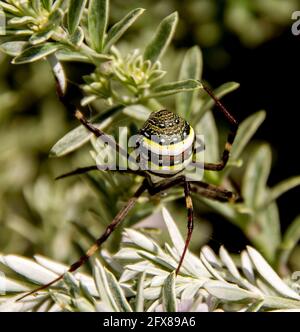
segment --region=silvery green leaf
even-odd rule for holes
[[[271,151],[269,145],[263,144],[258,146],[252,154],[250,159],[247,165],[243,181],[242,192],[242,196],[249,207],[255,208],[262,204],[266,198],[266,184],[270,173],[271,163]]]
[[[282,242],[280,245],[280,251],[278,260],[281,265],[282,269],[285,266],[292,251],[294,249],[298,242],[300,238],[300,216],[298,216],[288,227],[284,234]]]
[[[227,251],[224,247],[225,246],[221,246],[219,251],[219,255],[221,260],[228,270],[232,275],[237,280],[241,278],[240,273],[239,273],[237,268],[232,259]]]
[[[260,111],[256,113],[255,113],[247,118],[240,124],[236,138],[232,147],[231,156],[232,160],[237,160],[240,156],[240,155],[243,150],[264,120],[266,116],[266,112],[264,111]]]
[[[221,281],[225,281],[223,277],[221,275],[210,263],[206,258],[205,256],[201,251],[200,254],[200,259],[203,264],[211,276],[217,280]]]
[[[136,278],[136,276],[140,274],[140,272],[138,271],[136,271],[125,269],[121,276],[119,280],[120,283],[124,283],[132,280]]]
[[[200,282],[196,281],[198,282],[193,282],[187,285],[187,286],[183,292],[182,292],[181,297],[182,301],[184,299],[194,299],[195,296],[199,290],[203,285],[206,282],[204,281]]]
[[[268,200],[269,201],[274,201],[286,192],[300,185],[300,176],[297,176],[284,180],[276,185],[270,189]]]
[[[122,273],[123,269],[121,265],[115,260],[107,250],[103,249],[102,251],[101,249],[101,255],[107,264],[115,271],[120,274]]]
[[[268,308],[281,309],[285,309],[289,310],[294,309],[300,309],[300,301],[297,301],[281,297],[273,296],[266,296],[264,300],[264,306]]]
[[[69,5],[67,19],[68,25],[68,29],[71,35],[75,32],[79,25],[82,15],[84,9],[86,5],[87,0],[70,0]]]
[[[47,56],[47,59],[51,67],[52,71],[53,74],[57,83],[59,89],[60,89],[59,93],[63,95],[65,95],[67,88],[67,80],[64,69],[60,62],[56,56],[55,54],[51,54]]]
[[[68,49],[64,48],[60,49],[56,52],[56,54],[57,58],[61,61],[68,61],[90,63],[90,59],[88,57],[77,52],[74,52]]]
[[[250,283],[255,284],[255,273],[254,273],[252,264],[248,254],[247,251],[243,250],[241,254],[241,265],[244,274]]]
[[[137,245],[140,248],[155,254],[159,254],[161,251],[159,247],[155,242],[148,238],[144,235],[139,232],[129,228],[125,230],[126,234],[132,242],[133,243]]]
[[[155,276],[151,279],[150,286],[153,287],[159,287],[163,285],[167,277],[168,276],[162,275],[158,275],[160,276]]]
[[[170,42],[173,35],[174,34],[178,19],[178,13],[174,12],[162,20],[157,29],[153,38],[150,42],[145,49],[144,54],[144,59],[149,60],[154,63],[162,56]]]
[[[182,254],[184,247],[185,243],[174,221],[169,212],[166,208],[163,207],[162,212],[163,218],[168,230],[169,235],[175,249],[176,249],[178,256]],[[196,257],[195,257],[187,250],[186,254],[186,258],[184,262],[183,261],[183,266],[185,269],[189,269],[189,271],[196,275],[201,276],[205,276],[209,275],[206,271],[206,270]]]
[[[208,162],[214,162],[218,161],[220,157],[219,152],[219,142],[218,133],[215,121],[213,115],[211,111],[207,111],[206,113],[198,123],[195,128],[197,134],[203,135],[205,140],[205,161]]]
[[[0,295],[2,295],[1,292],[3,288],[7,294],[10,293],[17,293],[29,291],[30,289],[25,282],[23,282],[19,280],[17,281],[12,279],[8,277],[1,276],[1,272],[0,275]]]
[[[31,297],[29,302],[29,300],[25,302],[16,302],[19,297],[19,295],[16,296],[11,298],[4,302],[5,303],[0,304],[0,312],[28,312],[32,311],[33,308],[44,299],[45,299],[45,296],[42,296],[38,295],[35,297]]]
[[[233,302],[249,300],[256,299],[261,299],[258,295],[245,290],[237,286],[237,285],[217,280],[210,280],[212,281],[207,281],[203,286],[210,294],[216,297],[221,300],[230,302],[233,301]]]
[[[144,289],[144,298],[147,300],[156,300],[160,297],[162,290],[162,288],[160,287],[154,287],[152,288],[148,288]]]
[[[136,104],[138,105],[131,105],[124,108],[123,113],[135,119],[145,122],[148,118],[151,113],[151,111],[146,107],[142,105]]]
[[[7,42],[0,45],[0,49],[5,53],[11,56],[18,56],[28,44],[27,42],[23,41],[10,41],[12,42]]]
[[[29,47],[31,48],[26,48],[23,52],[12,60],[13,65],[14,64],[21,64],[34,62],[46,57],[47,56],[54,53],[59,49],[59,45],[55,43],[45,43],[40,45]]]
[[[90,0],[89,4],[88,13],[88,24],[89,38],[91,46],[97,52],[101,53],[103,48],[104,38],[108,22],[109,8],[109,0]]]
[[[114,259],[115,258],[122,261],[131,261],[131,262],[136,260],[140,260],[140,258],[138,254],[137,256],[136,250],[131,248],[122,248],[114,255]]]
[[[212,249],[208,246],[206,245],[201,248],[201,252],[209,263],[211,264],[211,266],[216,268],[221,269],[222,267],[219,260]]]
[[[70,42],[76,46],[80,46],[83,43],[85,35],[84,37],[84,34],[83,29],[80,27],[79,26],[71,36],[70,38]]]
[[[187,51],[183,60],[181,67],[179,76],[179,80],[192,79],[200,80],[202,73],[202,55],[201,51],[198,46],[194,46]],[[194,105],[196,95],[196,91],[188,91],[190,92],[185,92],[176,96],[176,110],[178,114],[188,121]]]
[[[112,273],[105,269],[106,276],[108,283],[108,287],[110,288],[112,296],[118,308],[118,311],[125,312],[132,312],[132,309],[129,304],[122,289],[119,285],[115,277]]]
[[[52,260],[48,258],[44,257],[40,255],[35,255],[34,257],[37,263],[42,266],[58,275],[65,273],[68,267],[65,265]]]
[[[213,107],[215,103],[214,102],[210,96],[206,93],[205,94],[202,98],[201,97],[202,103],[199,104],[201,105],[200,110],[197,110],[192,118],[192,123],[195,125],[199,122],[204,114]],[[239,84],[235,82],[227,82],[219,87],[213,91],[214,95],[219,99],[231,92],[235,90],[239,87]]]
[[[176,266],[173,260],[171,260],[168,256],[160,257],[149,253],[145,251],[139,250],[138,253],[141,257],[146,259],[151,262],[157,266],[170,271],[174,270],[176,267]]]
[[[146,9],[140,8],[136,8],[130,12],[122,19],[113,26],[110,29],[107,34],[105,42],[104,51],[105,52],[109,51],[110,47],[115,44],[126,31],[136,20],[145,10]]]
[[[247,249],[248,253],[253,264],[260,275],[280,294],[284,296],[288,297],[292,299],[300,300],[300,296],[294,291],[285,284],[265,260],[260,253],[253,248],[248,246]]]
[[[202,86],[200,82],[192,79],[188,79],[186,80],[180,81],[162,84],[154,88],[153,89],[151,93],[146,97],[149,98],[156,98],[168,96],[174,94],[181,92],[188,91],[190,91],[201,88]]]
[[[177,303],[175,289],[175,282],[176,276],[175,271],[171,273],[170,274],[166,279],[162,289],[162,297],[163,307],[165,312],[177,312]]]
[[[32,281],[38,284],[46,284],[50,282],[58,276],[54,273],[44,268],[31,260],[21,257],[13,255],[9,255],[0,257],[0,262],[7,266],[12,270],[18,274],[23,276],[27,279]]]
[[[174,246],[180,253],[183,251],[184,247],[184,241],[174,221],[169,212],[166,208],[164,208],[163,206],[162,211],[163,218],[167,226],[170,237],[172,242]]]
[[[81,146],[89,141],[93,134],[87,130],[84,126],[80,125],[72,130],[60,139],[52,148],[50,152],[50,157],[60,157],[69,153],[75,150]],[[91,121],[98,121],[94,125],[102,130],[106,128],[112,121],[114,115],[125,107],[122,105],[118,105],[113,107],[105,112],[98,115]]]
[[[147,271],[147,274],[150,275],[166,275],[169,273],[166,271],[155,267],[154,268],[152,264],[150,265],[147,261],[147,264],[144,260],[143,262],[134,264],[128,264],[126,267],[127,269],[139,272],[142,272]]]
[[[141,273],[139,279],[138,278],[137,293],[136,298],[135,311],[138,312],[144,312],[144,293],[143,295],[144,289],[144,285],[146,274],[146,272],[142,272],[144,273]]]
[[[278,207],[276,203],[271,203],[261,212],[260,210],[255,217],[257,223],[261,229],[260,232],[253,233],[253,237],[249,234],[253,243],[261,250],[264,256],[267,260],[273,264],[275,264],[276,254],[278,249],[281,242],[280,220],[279,215]],[[250,224],[250,227],[258,227],[254,224]]]
[[[106,274],[104,269],[98,260],[95,260],[95,263],[93,267],[93,272],[96,285],[99,295],[99,296],[105,304],[109,309],[109,310],[114,312],[118,311],[118,307],[116,303],[108,282]]]

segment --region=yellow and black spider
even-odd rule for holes
[[[140,196],[147,190],[152,197],[175,186],[183,186],[187,211],[187,225],[188,229],[185,246],[175,273],[178,274],[191,239],[193,228],[193,205],[190,193],[194,192],[208,198],[223,202],[237,202],[240,198],[237,194],[217,186],[200,181],[187,178],[184,171],[193,160],[196,150],[195,146],[196,140],[194,131],[190,124],[178,115],[166,110],[160,110],[152,113],[139,132],[138,145],[140,149],[139,160],[140,168],[135,170],[127,169],[110,170],[110,172],[118,172],[134,174],[142,176],[144,180],[135,193],[118,213],[107,227],[104,232],[81,258],[71,265],[66,272],[74,272],[86,262],[100,247],[109,237],[116,228],[125,218]],[[201,85],[214,101],[218,108],[225,116],[230,126],[230,130],[220,162],[216,163],[196,163],[196,167],[200,167],[205,170],[216,171],[223,170],[228,161],[232,145],[238,129],[238,122],[214,95],[208,87]],[[128,158],[132,157],[107,135],[87,120],[78,109],[74,116],[95,136],[113,145],[117,153],[123,154]],[[62,274],[54,280],[24,295],[19,300],[36,292],[47,288],[62,279],[66,274]],[[89,167],[80,168],[59,177],[61,178],[98,169],[97,164]]]

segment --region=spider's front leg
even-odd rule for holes
[[[230,125],[230,131],[227,138],[227,141],[225,145],[221,159],[221,161],[217,163],[204,163],[204,169],[207,170],[216,171],[220,171],[224,169],[228,161],[232,146],[236,136],[239,124],[238,123],[238,122],[230,113],[224,106],[221,102],[206,85],[202,84],[204,89],[214,101],[216,105],[219,109],[225,116]]]

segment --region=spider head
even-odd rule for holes
[[[145,162],[152,172],[157,173],[176,173],[183,169],[191,160],[192,156],[193,146],[195,136],[194,131],[187,121],[186,121],[178,115],[168,110],[161,110],[152,113],[140,131],[140,143],[142,160]]]

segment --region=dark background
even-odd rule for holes
[[[223,46],[230,55],[231,59],[227,67],[215,70],[209,65],[205,66],[204,78],[214,86],[218,86],[227,81],[235,81],[240,83],[240,88],[236,91],[223,99],[226,105],[240,121],[257,110],[263,109],[267,111],[266,119],[256,134],[254,138],[270,142],[273,149],[273,161],[271,174],[268,184],[272,186],[286,178],[299,174],[299,98],[299,85],[300,71],[299,67],[300,51],[300,37],[292,34],[289,27],[281,35],[253,49],[245,48],[234,35],[227,35],[224,41]],[[278,199],[282,228],[285,229],[288,225],[299,213],[299,202],[300,188],[298,187],[286,193]],[[215,237],[225,243],[237,232],[236,228],[226,223],[218,223],[218,227],[214,227]],[[237,239],[243,236],[239,231]],[[204,49],[204,54],[210,51]],[[232,243],[226,244],[232,247]],[[206,58],[204,55],[204,64]]]

